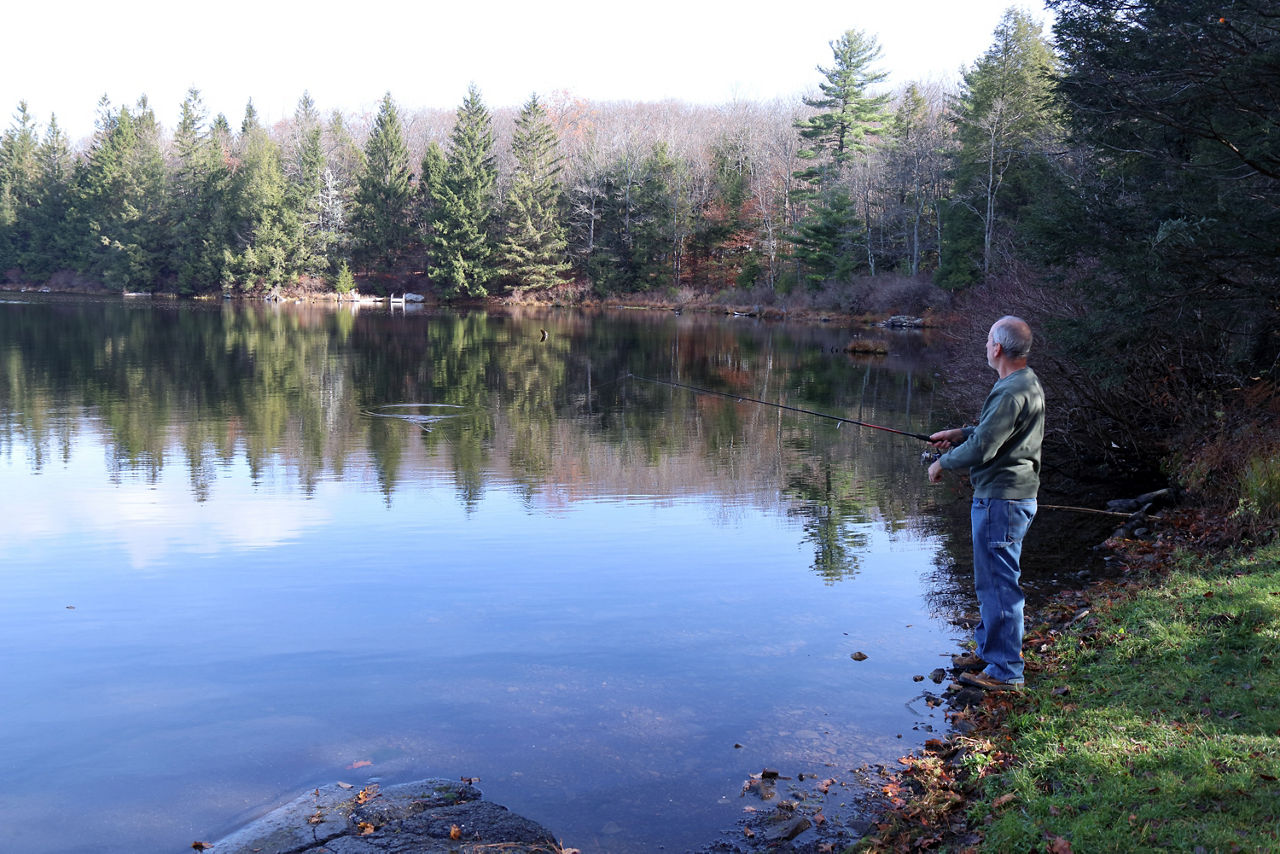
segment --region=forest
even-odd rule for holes
[[[1040,338],[1037,369],[1054,390],[1053,443],[1107,476],[1170,476],[1255,520],[1274,519],[1280,506],[1280,399],[1277,394],[1280,233],[1280,18],[1264,0],[1049,0],[1056,18],[1051,33],[1015,7],[1006,12],[989,45],[953,87],[920,83],[885,92],[876,37],[853,28],[831,40],[831,62],[816,69],[814,94],[769,104],[588,103],[561,93],[533,96],[519,109],[491,110],[473,86],[455,111],[406,111],[388,91],[374,116],[322,115],[309,92],[300,97],[294,117],[266,128],[249,102],[239,123],[206,113],[198,90],[189,91],[170,131],[145,97],[121,107],[102,99],[92,137],[77,144],[21,102],[0,141],[0,279],[12,286],[94,286],[122,292],[267,295],[296,290],[416,290],[445,300],[496,297],[574,299],[641,292],[675,303],[696,299],[804,307],[854,314],[945,313],[956,336],[980,340],[993,316],[1013,312],[1031,318]]]

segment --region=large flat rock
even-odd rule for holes
[[[481,792],[470,784],[438,779],[430,779],[383,788],[373,785],[361,788],[335,783],[315,789],[212,845],[213,854],[428,854],[464,854],[497,849],[506,854],[554,854],[561,851],[553,836],[542,826],[483,799]]]

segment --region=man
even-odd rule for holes
[[[971,513],[975,585],[981,618],[974,632],[976,647],[969,661],[957,659],[958,665],[985,665],[985,669],[962,672],[959,681],[988,690],[1019,690],[1025,681],[1022,654],[1024,596],[1019,584],[1022,540],[1036,513],[1044,419],[1044,400],[1041,384],[1026,363],[1032,341],[1031,329],[1023,319],[1006,315],[993,323],[986,341],[987,364],[1000,375],[984,403],[978,426],[943,430],[930,435],[931,444],[945,452],[929,466],[929,481],[941,483],[943,470],[969,469],[974,492]]]

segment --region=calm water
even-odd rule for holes
[[[937,668],[958,644],[938,567],[950,561],[914,440],[628,378],[658,377],[918,431],[932,430],[934,369],[916,336],[891,338],[894,356],[861,360],[842,353],[852,331],[656,313],[495,315],[255,305],[193,305],[49,298],[0,302],[0,766],[7,797],[0,801],[0,850],[30,852],[184,851],[194,839],[211,840],[322,782],[476,776],[486,796],[546,825],[569,846],[608,853],[706,846],[743,816],[742,782],[762,768],[839,777],[864,762],[890,762],[946,725],[910,677]]]

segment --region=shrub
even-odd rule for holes
[[[346,261],[344,261],[337,277],[334,287],[337,293],[345,295],[349,293],[355,289],[355,282],[354,277]]]

